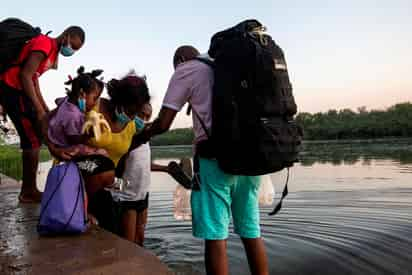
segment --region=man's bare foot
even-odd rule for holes
[[[18,198],[20,203],[40,203],[42,198],[42,195],[43,193],[37,190],[29,192],[21,192]]]
[[[88,225],[90,226],[94,225],[96,226],[98,225],[98,221],[94,215],[93,217],[93,215],[89,213],[87,214],[88,218]]]

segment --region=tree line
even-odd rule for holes
[[[395,137],[412,137],[412,103],[407,102],[394,105],[384,110],[367,110],[366,107],[361,107],[354,111],[350,109],[334,110],[330,110],[326,112],[311,113],[303,112],[299,113],[296,117],[297,122],[303,127],[305,140],[327,140],[376,138]],[[184,129],[176,129],[154,138],[151,145],[188,145],[192,144],[193,136],[192,128],[186,128]]]
[[[394,105],[384,110],[372,110],[368,111],[365,107],[361,107],[354,111],[350,109],[336,110],[330,110],[327,112],[321,112],[313,114],[307,113],[299,113],[296,118],[298,123],[303,127],[305,135],[305,139],[309,140],[326,139],[344,139],[398,137],[412,137],[412,104],[408,102]]]

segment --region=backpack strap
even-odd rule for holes
[[[211,138],[211,135],[204,122],[201,118],[199,114],[194,110],[191,104],[189,104],[187,108],[186,114],[189,115],[193,109],[193,112],[201,124],[202,127],[209,139]],[[199,56],[194,59],[197,60],[209,66],[213,69],[214,67],[214,61],[211,59],[205,56]]]
[[[197,111],[192,107],[193,106],[189,104],[187,112],[188,112],[189,115],[191,110],[192,110],[195,116],[196,116],[200,123],[207,136],[210,140],[211,136],[211,134],[207,128],[205,123],[201,118]]]
[[[195,60],[197,60],[209,66],[213,69],[215,65],[213,60],[209,57],[207,56],[203,56],[201,55],[195,58]]]

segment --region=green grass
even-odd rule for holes
[[[14,145],[0,145],[0,174],[4,174],[17,180],[20,180],[22,177],[22,167],[21,150],[18,146]],[[51,159],[51,156],[46,147],[42,147],[40,153],[40,161],[46,161]]]

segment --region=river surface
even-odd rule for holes
[[[385,140],[338,142],[316,142],[306,143],[300,162],[290,172],[289,195],[284,202],[281,212],[275,216],[266,215],[273,207],[261,207],[261,229],[268,256],[271,274],[412,274],[412,140]],[[177,185],[169,176],[153,172],[149,214],[149,221],[146,231],[145,246],[156,254],[178,274],[204,274],[203,242],[191,236],[191,221],[176,221],[173,214],[173,194]],[[239,239],[234,233],[231,225],[231,233],[228,242],[228,251],[231,274],[249,274],[246,257]],[[172,160],[190,156],[191,150],[187,147],[153,148],[153,155],[158,163],[165,164]],[[278,199],[286,179],[286,171],[271,175],[276,192],[275,203]]]

